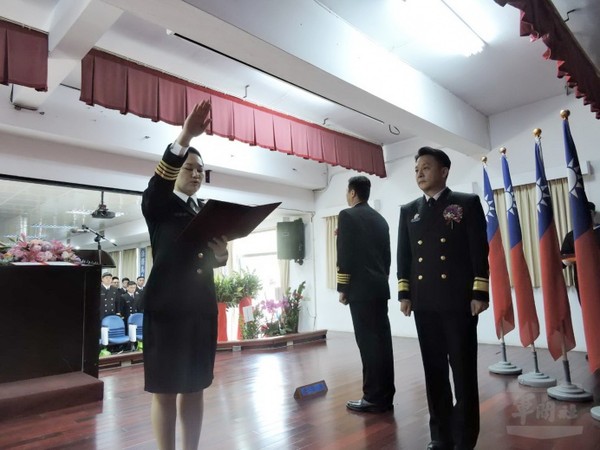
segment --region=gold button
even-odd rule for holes
[[[423,260],[422,256],[421,258],[420,256],[418,259],[418,262],[422,262]]]
[[[441,278],[444,279],[448,278],[447,277],[447,275],[445,274],[441,274]]]
[[[445,243],[446,242],[446,238],[442,238],[441,237],[440,242]]]
[[[423,243],[422,239],[421,241],[420,239],[417,243],[419,244],[417,245],[422,245]]]
[[[420,274],[418,277],[419,280],[422,280],[423,278],[422,274],[421,276]]]
[[[447,260],[445,259],[447,258],[443,255],[439,257],[441,258],[440,259],[443,261]]]

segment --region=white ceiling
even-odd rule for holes
[[[484,50],[475,56],[447,55],[404,32],[417,25],[425,37],[436,30],[425,14],[402,23],[402,4],[440,0],[166,0],[2,0],[0,17],[48,32],[50,49],[49,92],[40,94],[24,87],[0,88],[0,132],[30,135],[88,146],[98,151],[127,154],[146,160],[157,160],[165,144],[177,135],[177,128],[95,107],[87,107],[77,100],[80,77],[79,61],[94,46],[216,90],[316,123],[386,146],[386,158],[393,159],[403,155],[396,144],[408,139],[480,156],[489,151],[488,116],[563,93],[564,82],[556,78],[556,63],[543,60],[544,45],[519,36],[519,11],[509,6],[502,8],[492,0],[446,0],[486,43]],[[213,137],[203,155],[208,168],[220,172],[312,189],[323,188],[328,179],[325,165],[255,149],[251,156],[261,164],[249,164],[243,157],[249,147]],[[30,225],[36,222],[68,226],[81,223],[79,218],[63,214],[76,206],[95,210],[100,193],[49,188],[12,186],[10,181],[0,183],[0,239],[14,227],[15,214],[28,216]],[[596,66],[600,68],[600,3],[596,0],[553,0],[562,17],[570,17],[567,23]],[[129,217],[138,219],[139,199],[108,194],[105,202],[112,210],[123,209],[125,215],[110,222],[113,226]],[[42,115],[23,110],[16,114],[12,103],[36,109]],[[33,194],[35,200],[23,201]]]

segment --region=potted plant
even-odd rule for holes
[[[238,306],[239,310],[238,340],[244,338],[244,330],[245,326],[243,312],[244,307],[252,305],[252,299],[255,298],[262,287],[262,283],[259,276],[253,271],[251,272],[246,269],[237,274],[237,284],[240,297]]]
[[[214,281],[215,283],[216,298],[218,303],[218,341],[220,342],[228,340],[227,331],[227,315],[226,317],[227,308],[238,304],[240,299],[237,274],[235,272],[231,275],[227,275],[217,274]]]

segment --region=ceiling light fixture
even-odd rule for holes
[[[485,46],[485,42],[481,38],[457,11],[451,5],[454,0],[412,0],[396,4],[403,23],[409,27],[415,40],[421,42],[435,50],[450,54],[461,54],[467,57],[481,52]]]
[[[31,225],[31,228],[44,229],[69,229],[72,227],[69,225],[57,225],[47,224],[37,223],[39,224],[35,224]]]
[[[69,214],[80,215],[89,215],[95,210],[88,209],[90,210],[86,210],[79,209],[75,210],[70,210],[65,212]]]

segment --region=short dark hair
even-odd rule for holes
[[[120,280],[123,282],[128,281],[129,283],[130,279],[126,277],[125,277]]]
[[[108,272],[104,272],[102,275],[102,278],[109,276],[112,277],[112,273]]]
[[[137,280],[141,279],[145,279],[145,277],[143,276],[139,276],[138,275]]]
[[[434,157],[439,164],[443,167],[450,169],[451,165],[451,161],[447,154],[441,150],[426,146],[421,148],[420,148],[415,156],[415,161],[417,161],[419,157],[427,155]]]
[[[112,278],[113,282],[115,280],[119,281],[119,278],[117,276],[113,276]]]
[[[127,286],[137,286],[135,282],[133,281],[128,281]]]
[[[203,167],[204,165],[203,159],[200,153],[197,149],[193,147],[189,147],[187,151],[188,155],[190,153],[192,153],[196,155],[200,158],[201,164]],[[186,153],[186,157],[187,159],[187,155]]]
[[[348,184],[348,191],[354,190],[358,198],[362,201],[366,201],[369,199],[370,195],[371,182],[367,177],[363,176],[354,176],[349,179]]]

